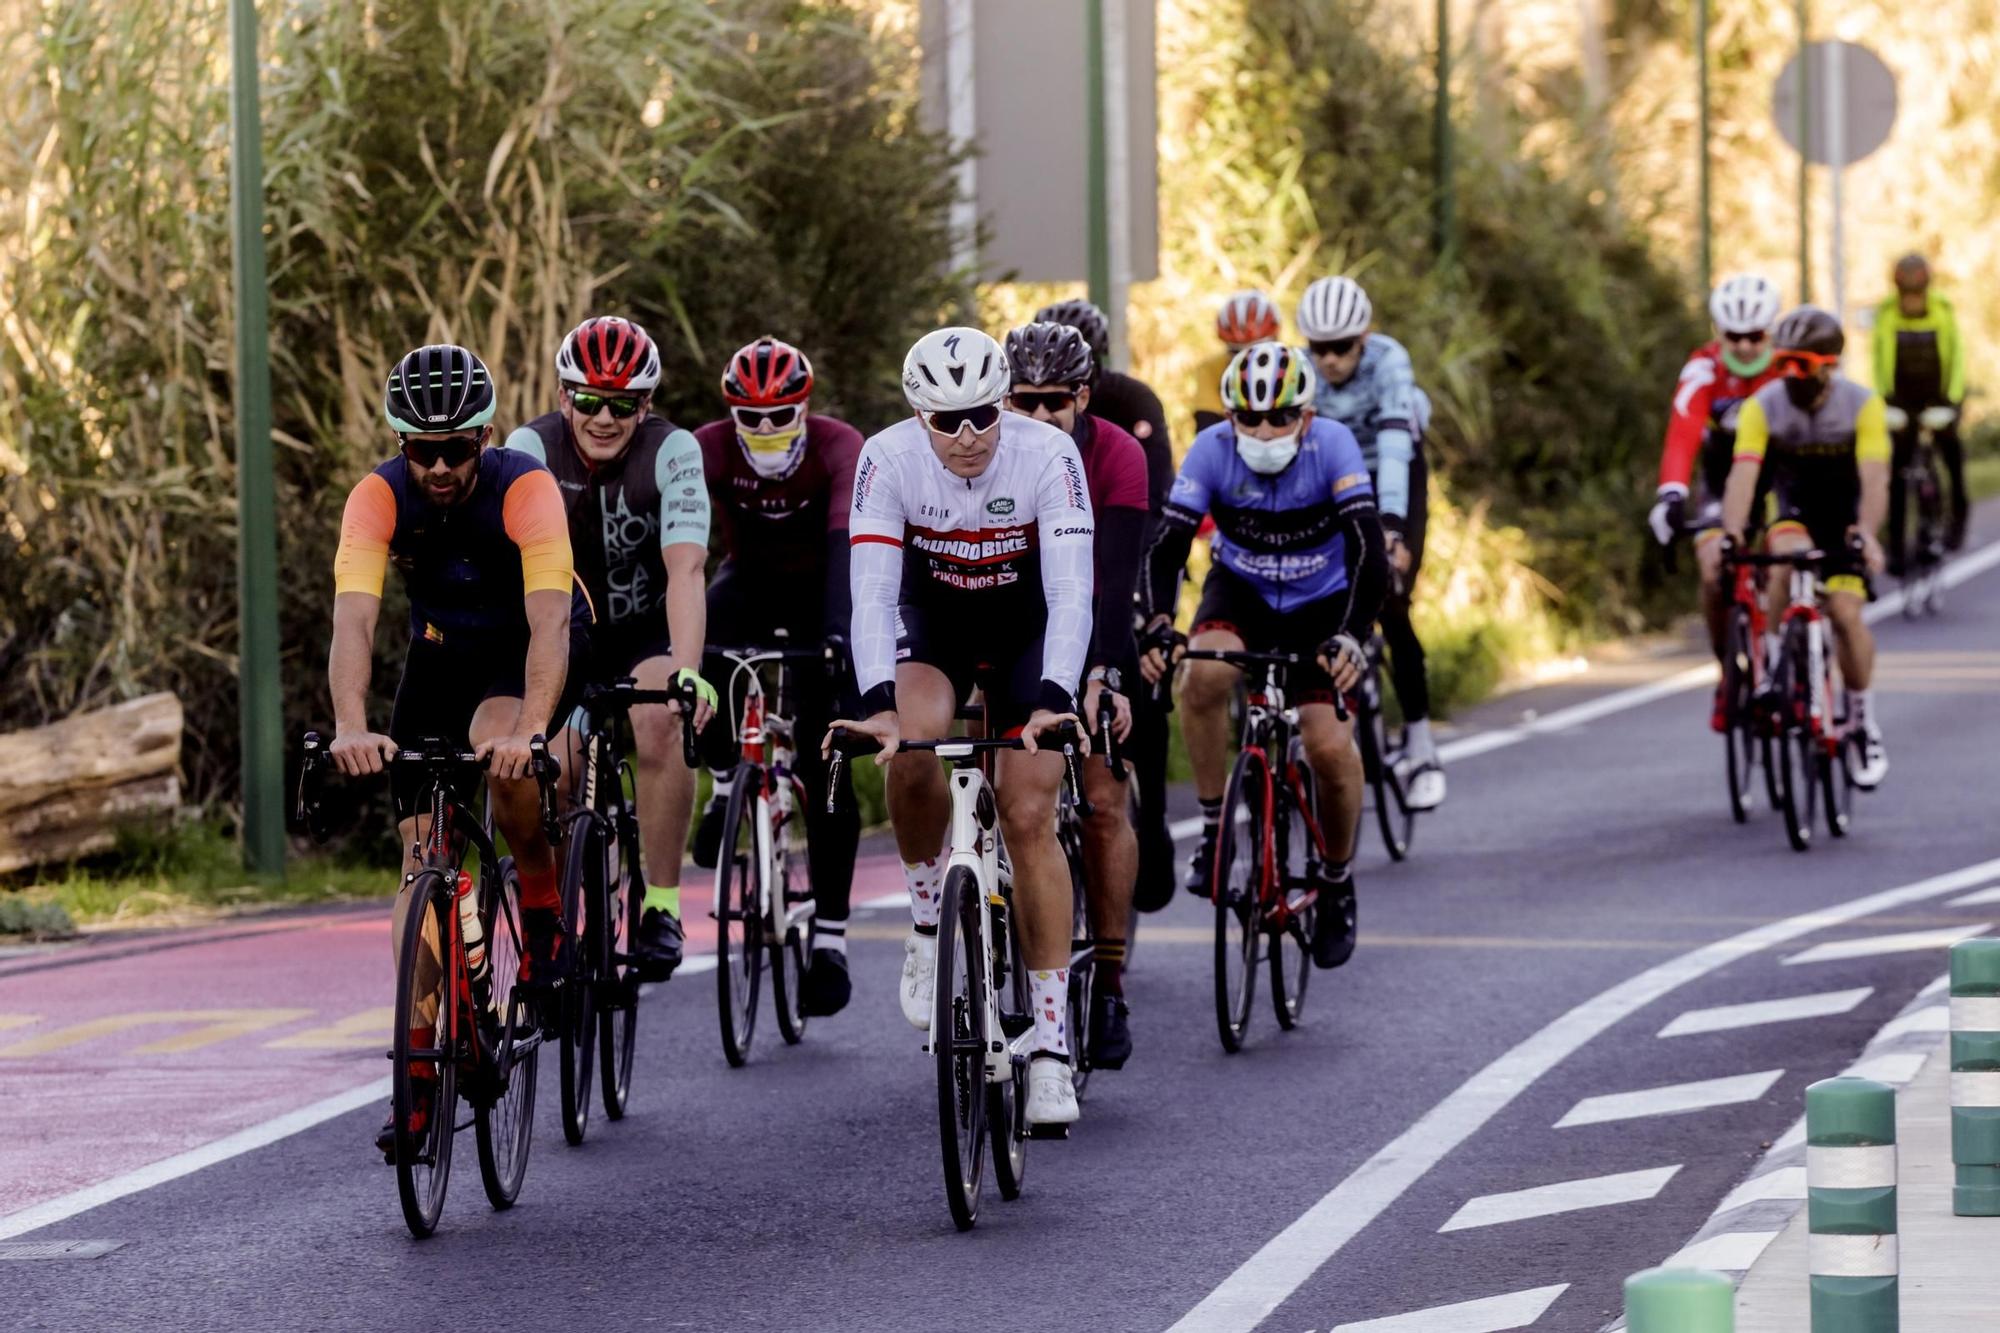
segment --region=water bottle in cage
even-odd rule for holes
[[[490,971],[474,882],[469,873],[461,870],[458,874],[456,899],[469,976],[476,997],[482,1005],[486,1003],[487,985]]]

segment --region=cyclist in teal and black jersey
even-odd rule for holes
[[[693,725],[705,725],[715,694],[698,672],[705,634],[705,576],[710,507],[695,437],[648,411],[660,374],[659,354],[648,334],[627,319],[589,318],[566,336],[555,359],[561,386],[560,407],[511,433],[506,445],[547,465],[561,488],[580,574],[597,606],[599,621],[592,644],[592,674],[601,681],[633,676],[641,690],[662,690],[678,679],[702,698]],[[641,705],[629,712],[637,753],[637,803],[646,883],[644,909],[635,945],[644,977],[663,980],[680,963],[683,948],[679,888],[695,781],[681,754],[679,713],[660,705]],[[564,772],[576,771],[571,753]]]

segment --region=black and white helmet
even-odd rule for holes
[[[1090,349],[1081,331],[1071,325],[1050,321],[1026,324],[1008,333],[1005,346],[1013,383],[1017,385],[1064,385],[1073,387],[1088,384],[1094,375],[1094,364]]]
[[[385,388],[385,415],[392,430],[407,434],[447,433],[485,426],[493,420],[497,401],[489,372],[481,360],[465,348],[450,344],[421,346],[405,355],[390,373]]]
[[[955,411],[1001,402],[1011,387],[1010,367],[1001,346],[981,330],[956,325],[935,331],[916,341],[905,358],[902,378],[906,399],[917,412]]]
[[[1358,283],[1344,276],[1321,278],[1308,286],[1297,308],[1295,322],[1307,341],[1323,341],[1358,336],[1368,331],[1372,321],[1372,307],[1367,295]]]
[[[1716,328],[1723,333],[1753,333],[1768,330],[1777,322],[1782,309],[1781,293],[1775,283],[1760,275],[1746,273],[1728,277],[1715,287],[1709,300],[1709,312]]]
[[[1078,330],[1084,337],[1098,366],[1104,365],[1109,356],[1109,334],[1108,321],[1103,311],[1088,299],[1072,299],[1047,305],[1037,312],[1034,318],[1036,322],[1051,322],[1068,325]]]

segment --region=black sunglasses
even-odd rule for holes
[[[1761,344],[1768,338],[1769,333],[1766,329],[1746,332],[1735,332],[1723,331],[1722,338],[1731,343],[1757,345]]]
[[[1298,422],[1304,410],[1298,406],[1289,406],[1262,411],[1245,409],[1232,411],[1231,416],[1236,425],[1248,427],[1270,426],[1285,427]]]
[[[613,418],[619,420],[630,419],[641,410],[642,400],[637,397],[621,395],[613,396],[586,390],[572,389],[570,393],[573,407],[581,415],[587,418],[596,416],[602,410],[608,407]]]
[[[1053,414],[1071,408],[1078,396],[1074,391],[1010,392],[1010,401],[1016,410],[1029,415],[1044,409]]]
[[[441,459],[449,469],[460,467],[476,454],[482,442],[482,435],[469,436],[454,436],[442,439],[419,439],[408,436],[401,437],[401,449],[406,459],[422,470],[431,470]]]
[[[1360,337],[1346,337],[1330,340],[1310,340],[1309,345],[1311,352],[1318,356],[1332,355],[1337,356],[1346,356],[1360,343]]]
[[[975,432],[982,432],[990,428],[998,421],[1001,410],[997,404],[986,404],[962,410],[941,410],[925,414],[926,424],[935,432],[948,436],[957,436],[966,424],[970,424]]]
[[[800,410],[799,405],[793,404],[771,408],[731,407],[733,419],[739,428],[753,431],[767,424],[778,430],[787,429],[797,421]]]

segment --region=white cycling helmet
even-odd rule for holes
[[[996,341],[979,329],[959,326],[937,330],[919,339],[908,352],[903,366],[903,386],[907,402],[918,412],[952,411],[999,403],[1011,388],[1011,372],[1004,351]]]
[[[1719,331],[1740,333],[1759,332],[1771,329],[1779,318],[1782,308],[1781,294],[1775,283],[1760,275],[1739,274],[1724,279],[1712,292],[1709,303],[1710,316]]]
[[[1308,341],[1324,341],[1360,335],[1368,330],[1372,321],[1372,307],[1368,297],[1359,284],[1344,276],[1321,278],[1308,286],[1297,308],[1296,325]]]

